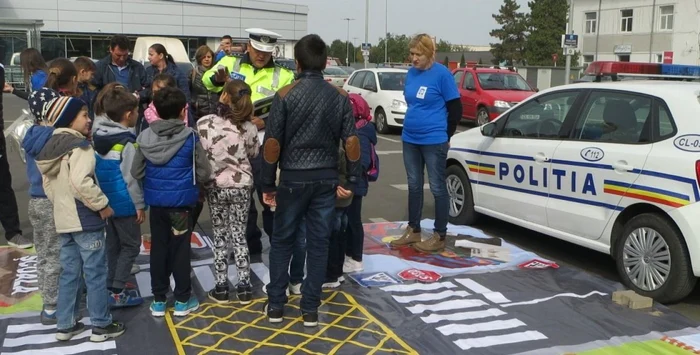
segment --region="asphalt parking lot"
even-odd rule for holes
[[[402,156],[402,145],[399,132],[387,135],[380,135],[376,148],[380,161],[380,180],[371,185],[369,196],[363,201],[363,218],[365,222],[402,221],[407,219],[407,188]],[[560,264],[574,266],[608,279],[618,281],[613,260],[608,256],[595,252],[500,221],[489,218],[483,218],[478,226],[490,235],[502,238],[525,249],[532,251],[543,257],[551,259]],[[9,156],[13,180],[13,185],[17,198],[20,212],[21,224],[24,233],[31,233],[32,229],[27,216],[28,188],[24,165],[19,158],[18,152],[10,151]],[[700,286],[683,302],[669,306],[674,310],[694,320],[700,320]],[[4,95],[4,107],[5,127],[9,126],[21,113],[21,109],[26,107],[26,102],[13,96]],[[430,192],[426,189],[423,218],[433,218],[433,200]],[[210,230],[208,211],[204,210],[199,222],[205,230]],[[462,132],[472,128],[472,124],[462,123],[457,130]],[[142,228],[145,232],[148,228],[147,221]],[[7,244],[3,239],[0,243]]]

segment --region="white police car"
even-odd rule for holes
[[[541,92],[511,109],[489,124],[453,136],[448,157],[447,182],[450,198],[450,222],[457,224],[473,224],[481,213],[613,256],[623,283],[637,292],[663,302],[680,301],[692,291],[700,271],[700,83],[634,80],[617,82],[581,83],[557,87]]]

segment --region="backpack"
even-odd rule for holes
[[[370,182],[374,182],[378,180],[379,174],[379,159],[375,149],[375,145],[370,143],[371,148],[370,151],[370,166],[367,171],[367,177]]]
[[[363,97],[357,94],[352,93],[348,95],[353,111],[353,115],[355,118],[355,125],[356,129],[360,129],[369,123],[372,119],[370,107]],[[379,159],[376,153],[374,144],[371,144],[370,155],[370,166],[366,172],[369,181],[374,182],[378,180],[379,174]]]

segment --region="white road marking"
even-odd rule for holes
[[[473,280],[469,279],[456,279],[455,281],[461,284],[476,293],[481,294],[490,301],[499,304],[512,302],[509,300],[499,292],[494,292]]]
[[[402,151],[376,151],[376,154],[379,155],[399,154],[401,154],[404,152]]]
[[[408,191],[408,184],[393,184],[395,185],[390,185],[391,187],[404,191]],[[429,184],[425,183],[423,187],[424,190],[428,190],[430,189]]]
[[[432,314],[426,317],[420,317],[426,323],[436,323],[442,321],[457,321],[477,319],[492,317],[498,317],[507,313],[497,308],[491,308],[491,309],[480,311],[475,311],[455,313],[445,315],[437,314]]]
[[[47,344],[57,342],[55,333],[50,333],[48,334],[40,334],[28,335],[20,337],[14,338],[5,338],[3,343],[3,347],[14,347],[32,344]],[[73,336],[71,340],[82,339],[91,336],[91,332],[86,329],[85,331],[77,335]]]
[[[457,291],[448,290],[438,293],[426,293],[410,296],[392,296],[397,302],[402,303],[418,302],[427,301],[432,301],[439,300],[451,297],[465,297],[470,296],[470,293],[463,291]]]
[[[377,135],[377,138],[396,143],[401,143],[401,141],[400,140],[396,140],[391,138],[389,138],[379,135]]]
[[[30,323],[32,324],[8,325],[7,330],[7,334],[23,333],[31,331],[56,330],[56,325],[44,325],[40,323]],[[91,325],[90,318],[86,317],[80,320],[80,321],[87,326]]]
[[[420,283],[408,284],[404,284],[387,286],[380,289],[386,292],[400,292],[423,291],[428,291],[435,290],[443,288],[451,289],[452,288],[456,288],[457,286],[450,282],[441,282],[439,283],[434,283],[426,284]]]
[[[471,324],[467,325],[463,324],[450,324],[436,328],[444,335],[447,336],[457,334],[470,334],[485,331],[489,331],[509,329],[525,326],[525,323],[517,319],[509,319],[507,320],[499,320],[487,322]]]
[[[525,331],[527,332],[512,333],[503,335],[474,338],[461,339],[453,342],[463,350],[468,350],[472,348],[480,348],[508,344],[546,339],[548,338],[543,334],[537,331]]]
[[[263,283],[264,284],[268,284],[270,281],[270,276],[268,267],[266,266],[262,263],[255,263],[251,264],[251,269],[256,275]]]
[[[153,296],[152,292],[151,283],[151,277],[149,272],[141,272],[135,275],[138,287],[139,292],[141,297],[144,298]]]
[[[196,277],[201,286],[204,291],[208,291],[214,288],[215,284],[216,284],[214,274],[209,266],[200,266],[193,269]]]
[[[597,291],[593,291],[584,295],[580,295],[572,293],[564,293],[545,298],[537,299],[529,301],[511,303],[507,304],[502,304],[501,307],[507,307],[523,305],[528,305],[535,304],[543,302],[559,297],[585,298],[595,295],[605,296],[608,294]]]
[[[369,220],[373,223],[383,223],[390,222],[383,218],[369,218]]]
[[[63,342],[56,341],[56,347],[48,349],[32,349],[15,352],[3,352],[3,354],[10,355],[36,355],[37,353],[51,355],[68,355],[84,353],[85,352],[100,351],[104,352],[110,350],[116,349],[116,345],[115,341],[109,341],[101,343],[96,343],[88,341],[74,345],[68,346],[60,346]],[[91,335],[91,331],[86,330],[84,334]],[[51,337],[55,337],[55,334],[51,334]],[[76,340],[76,337],[72,338]]]
[[[435,304],[420,304],[410,307],[406,307],[409,311],[415,314],[421,313],[425,311],[429,311],[433,312],[438,311],[443,311],[459,309],[468,308],[472,308],[487,305],[484,301],[478,300],[453,300]]]

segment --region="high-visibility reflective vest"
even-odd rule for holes
[[[291,84],[294,80],[294,73],[287,69],[276,65],[273,67],[266,67],[258,70],[250,64],[246,63],[241,63],[241,58],[226,56],[220,60],[217,64],[202,75],[202,82],[208,90],[215,93],[219,93],[223,90],[223,86],[215,86],[212,82],[212,78],[216,73],[219,66],[227,67],[229,71],[233,76],[239,76],[234,73],[236,73],[245,77],[244,81],[251,87],[252,93],[251,98],[253,102],[265,98],[272,96],[280,89],[285,86]]]

